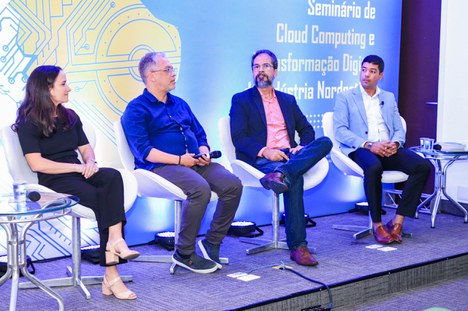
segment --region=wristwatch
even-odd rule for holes
[[[372,148],[373,144],[373,142],[367,142],[365,146],[367,147],[365,148],[370,150]]]

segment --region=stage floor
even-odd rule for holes
[[[342,214],[316,218],[317,226],[308,229],[309,246],[316,248],[319,265],[315,267],[300,267],[289,259],[289,252],[285,250],[274,250],[252,255],[246,255],[245,250],[249,245],[238,241],[236,237],[227,237],[221,248],[221,255],[229,257],[230,263],[215,273],[207,275],[195,274],[179,267],[175,275],[169,274],[169,264],[162,264],[134,262],[121,266],[120,273],[133,275],[133,283],[129,283],[129,287],[137,293],[138,299],[134,301],[119,301],[115,298],[102,296],[100,286],[96,285],[88,287],[93,298],[87,302],[75,288],[56,288],[57,292],[64,298],[66,310],[225,310],[242,308],[257,303],[300,294],[322,286],[310,282],[291,272],[272,268],[276,265],[286,264],[305,276],[332,286],[349,283],[391,270],[396,270],[458,255],[468,253],[468,245],[466,236],[468,224],[464,224],[461,217],[444,214],[438,214],[436,221],[436,228],[430,229],[430,216],[422,213],[419,219],[407,219],[404,229],[413,234],[413,238],[408,238],[400,245],[392,244],[390,249],[372,248],[376,244],[373,237],[369,236],[360,240],[353,240],[351,232],[333,230],[332,224],[342,224],[365,225],[368,221],[368,217],[358,214]],[[18,310],[57,310],[56,301],[42,291],[35,290],[20,290],[18,297]],[[41,279],[63,277],[66,265],[70,264],[71,258],[66,258],[36,264],[36,276]],[[0,310],[7,310],[9,301],[10,280],[0,288]],[[145,255],[170,253],[156,245],[143,245],[135,248]],[[83,261],[83,275],[103,275],[103,268]],[[228,276],[236,273],[247,273],[260,277],[250,281],[244,281]],[[454,298],[454,303],[468,305],[468,296]],[[435,305],[427,299],[416,310],[423,310]],[[264,238],[271,236],[271,227],[266,225]],[[394,214],[394,210],[388,208],[385,222]],[[284,237],[283,226],[281,232]]]

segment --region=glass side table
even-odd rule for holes
[[[441,196],[442,194],[456,207],[464,214],[464,222],[468,224],[468,213],[466,209],[446,192],[446,182],[447,170],[455,161],[468,160],[468,151],[452,152],[448,152],[432,150],[423,150],[419,147],[411,147],[410,150],[420,154],[431,162],[435,168],[435,185],[434,192],[424,200],[423,204],[431,201],[429,200],[435,199],[431,215],[431,227],[435,228],[435,219],[439,208]]]
[[[58,301],[59,306],[59,310],[64,310],[64,303],[62,298],[54,291],[44,284],[37,278],[30,274],[27,268],[26,255],[26,237],[27,231],[33,224],[37,222],[61,217],[68,214],[71,210],[71,207],[78,203],[78,198],[63,194],[51,192],[40,192],[41,197],[39,201],[35,202],[28,201],[20,203],[14,201],[13,195],[7,195],[1,196],[0,205],[0,224],[6,232],[7,244],[7,271],[0,279],[0,286],[4,284],[7,280],[12,279],[9,311],[16,310],[17,297],[19,285],[19,280],[20,272],[34,284]]]

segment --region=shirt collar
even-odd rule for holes
[[[260,91],[257,86],[258,92],[260,93],[262,100],[273,100],[271,99],[276,98],[276,94],[274,89],[272,88],[270,95],[271,95],[271,98],[267,99],[266,98],[262,92],[260,92]]]
[[[376,93],[372,97],[368,94],[367,93],[363,87],[362,88],[362,84],[359,84],[360,89],[361,91],[361,95],[362,93],[363,97],[365,96],[370,99],[372,99],[376,97],[378,97],[378,95],[379,95],[381,91],[379,87],[377,85],[376,89]]]
[[[168,104],[172,103],[171,94],[169,93],[167,93],[167,103],[162,102],[157,99],[154,95],[147,90],[147,88],[145,88],[143,94],[149,101],[149,102],[154,103]]]

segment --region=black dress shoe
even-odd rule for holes
[[[288,191],[288,187],[284,182],[284,175],[280,172],[272,172],[274,173],[269,173],[260,179],[260,182],[265,189],[269,190],[273,190],[276,194],[280,194],[285,192]]]

